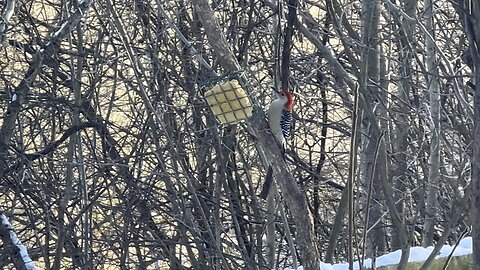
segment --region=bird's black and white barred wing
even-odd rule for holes
[[[286,138],[290,137],[291,131],[292,116],[292,112],[287,110],[283,110],[282,113],[282,115],[280,123],[282,130],[283,136]]]

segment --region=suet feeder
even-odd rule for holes
[[[247,93],[248,93],[245,78],[242,78],[243,73],[239,72],[235,72],[216,79],[208,84],[205,88],[204,96],[211,110],[220,124],[226,124],[226,125],[238,123],[252,116],[252,103]]]

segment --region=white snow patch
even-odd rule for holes
[[[27,270],[40,270],[36,266],[34,262],[30,259],[28,252],[26,248],[21,242],[14,231],[12,226],[7,217],[3,214],[1,214],[0,217],[1,223],[5,225],[9,231],[11,241],[19,248],[22,259]]]
[[[439,253],[436,257],[436,259],[441,258],[448,257],[452,252],[454,248],[453,256],[463,256],[472,254],[472,237],[467,237],[462,239],[456,248],[453,246],[448,245],[444,245],[441,249]],[[422,247],[412,247],[410,250],[409,262],[422,262],[426,260],[433,250],[434,249],[433,245],[426,248]],[[376,261],[376,267],[379,267],[397,264],[400,262],[401,254],[401,250],[397,250],[388,254],[378,257]],[[321,262],[320,270],[348,270],[348,263],[344,263],[330,264]],[[365,259],[364,266],[368,268],[372,266],[372,259]],[[354,265],[354,269],[359,270],[360,262],[355,260]],[[299,270],[303,270],[302,265],[296,269]],[[284,270],[293,270],[288,268]]]

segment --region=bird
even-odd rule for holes
[[[268,109],[268,118],[269,126],[273,134],[282,147],[284,151],[286,147],[286,138],[290,138],[291,129],[292,115],[294,99],[294,95],[289,89],[284,89],[280,91],[275,91],[277,94],[277,99],[273,100],[270,105]]]

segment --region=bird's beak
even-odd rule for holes
[[[274,92],[278,94],[280,94],[280,90],[279,92],[275,87],[271,87]]]

